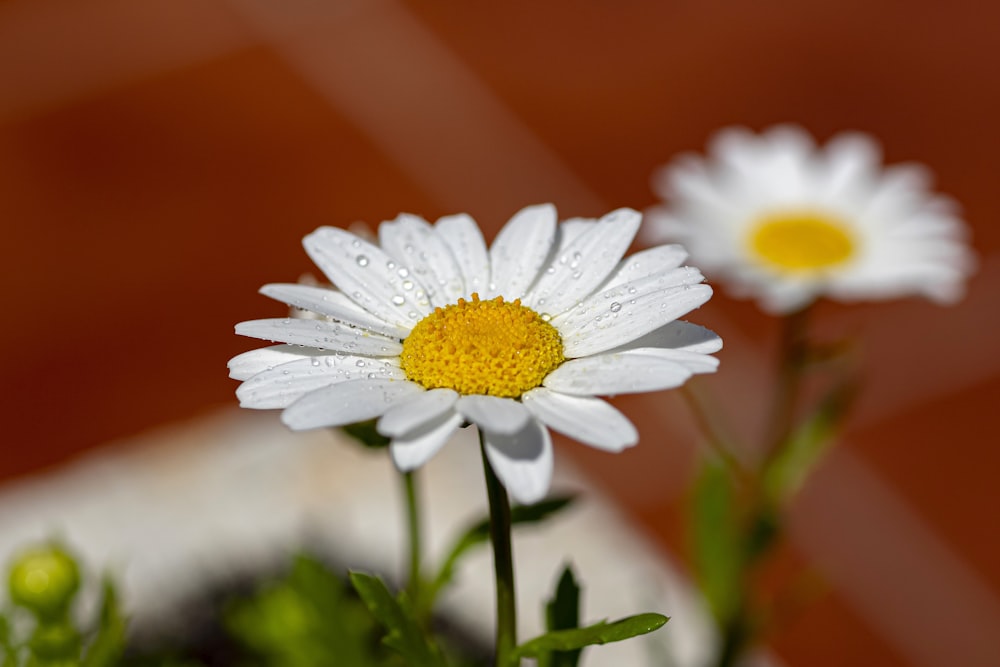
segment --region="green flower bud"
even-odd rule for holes
[[[10,570],[9,579],[10,596],[14,603],[29,609],[41,619],[53,619],[65,615],[74,596],[80,585],[80,575],[78,566],[70,554],[58,545],[51,544],[30,549],[22,553],[14,562]]]
[[[37,627],[29,642],[29,647],[37,662],[50,666],[64,663],[69,665],[78,664],[81,647],[81,638],[79,632],[70,624],[66,622],[51,624],[42,624]]]

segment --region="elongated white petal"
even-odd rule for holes
[[[684,267],[635,281],[595,294],[574,308],[552,320],[562,336],[565,356],[569,358],[583,357],[621,346],[682,316],[706,302],[713,292],[708,285],[699,284],[703,278],[698,271],[689,267]]]
[[[609,277],[605,284],[601,286],[600,291],[605,291],[621,285],[672,269],[679,268],[689,255],[681,245],[671,244],[654,247],[634,254],[622,260]]]
[[[379,433],[388,437],[398,437],[414,430],[424,424],[435,420],[442,414],[450,411],[458,397],[458,393],[450,389],[441,388],[429,390],[423,393],[415,395],[412,399],[401,402],[392,407],[381,417],[376,426]]]
[[[328,354],[289,362],[258,373],[244,382],[236,391],[242,407],[257,409],[286,408],[303,395],[329,385],[370,376],[381,379],[405,380],[405,374],[394,360],[350,355]]]
[[[625,357],[637,356],[645,359],[651,357],[667,360],[681,365],[693,374],[714,373],[718,368],[719,360],[711,355],[687,350],[668,349],[651,347],[631,349],[617,353]]]
[[[241,354],[231,359],[228,363],[231,378],[238,380],[245,380],[261,372],[285,363],[302,359],[329,354],[324,350],[287,345],[278,345],[252,350]]]
[[[429,300],[416,298],[416,290],[404,290],[402,283],[407,279],[414,281],[414,277],[400,277],[399,270],[404,268],[393,258],[377,246],[363,240],[344,230],[332,227],[322,227],[304,238],[303,245],[312,259],[335,285],[356,304],[376,316],[394,325],[409,328],[431,311]]]
[[[544,379],[543,384],[546,388],[563,393],[582,396],[611,395],[663,390],[680,386],[693,374],[691,370],[677,361],[653,356],[623,353],[615,353],[570,360],[564,363]]]
[[[422,466],[445,444],[454,432],[463,423],[463,418],[458,414],[451,412],[445,412],[424,424],[419,428],[393,439],[390,445],[390,453],[395,466],[401,471],[406,472]]]
[[[530,419],[521,430],[511,435],[485,433],[484,439],[487,458],[495,473],[511,496],[521,504],[532,504],[544,498],[550,486],[553,468],[553,456],[551,438],[546,428],[534,419]]]
[[[378,417],[397,402],[424,390],[421,386],[408,381],[372,379],[360,379],[346,381],[316,390],[305,395],[283,411],[281,420],[294,431],[325,427],[341,426]]]
[[[417,289],[417,285],[422,285],[433,306],[444,306],[464,295],[465,287],[461,271],[449,247],[426,221],[414,215],[400,214],[395,221],[384,223],[378,228],[381,247],[412,272],[418,282],[404,278],[400,284],[404,291]]]
[[[586,297],[603,281],[619,262],[633,240],[641,221],[641,214],[631,209],[619,209],[608,214],[599,221],[591,224],[555,258],[541,274],[531,292],[525,299],[527,305],[540,312],[559,314]]]
[[[465,213],[440,218],[435,224],[435,229],[439,236],[450,248],[460,269],[465,287],[464,293],[458,296],[469,298],[474,291],[486,296],[490,279],[490,267],[488,251],[480,229],[473,219]]]
[[[355,354],[378,356],[397,356],[403,348],[399,342],[377,334],[336,322],[289,318],[256,320],[241,323],[236,326],[236,334],[267,340]]]
[[[638,433],[633,424],[613,406],[598,398],[571,396],[541,387],[530,391],[522,396],[522,402],[532,414],[547,426],[585,444],[611,452],[619,452],[638,443]]]
[[[681,320],[676,320],[663,326],[621,346],[610,349],[606,353],[645,348],[660,348],[676,350],[683,350],[705,354],[713,353],[722,349],[723,341],[718,335],[706,328]]]
[[[326,288],[297,284],[275,284],[267,284],[260,289],[260,293],[289,305],[338,320],[345,323],[382,334],[392,338],[403,338],[408,334],[409,329],[385,321],[358,306],[341,292]]]
[[[483,395],[460,396],[455,405],[455,410],[469,421],[476,424],[486,432],[509,435],[521,430],[530,418],[530,414],[522,404],[512,399]]]
[[[518,213],[501,229],[489,251],[491,266],[491,293],[483,298],[502,295],[507,301],[522,297],[534,281],[546,260],[555,237],[556,221],[556,210],[551,204],[526,207]]]

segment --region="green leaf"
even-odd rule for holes
[[[367,420],[369,421],[360,422],[343,426],[342,429],[345,433],[353,438],[366,447],[375,449],[387,447],[390,443],[391,439],[379,434],[375,427],[376,420]]]
[[[546,606],[546,627],[549,632],[575,629],[579,627],[580,605],[580,588],[577,583],[570,565],[566,565],[556,587],[555,593]],[[576,667],[583,649],[575,649],[570,651],[548,651],[538,656],[538,667]]]
[[[845,378],[836,383],[822,399],[811,414],[801,422],[764,472],[764,488],[771,499],[779,503],[795,494],[821,459],[832,439],[858,394],[859,384],[852,378]]]
[[[655,613],[645,613],[632,616],[610,623],[602,622],[583,628],[548,632],[518,646],[515,652],[518,657],[537,657],[545,652],[556,651],[570,651],[588,646],[620,641],[651,632],[663,626],[669,619],[665,616]]]
[[[115,585],[110,578],[105,578],[103,585],[103,593],[100,614],[100,622],[97,635],[87,650],[86,654],[81,663],[82,667],[109,667],[117,664],[125,648],[126,620],[121,610]]]
[[[737,514],[732,480],[726,469],[717,461],[707,460],[695,485],[691,508],[690,536],[697,579],[715,617],[720,624],[725,624],[739,605],[739,581],[742,564],[743,546],[740,528],[740,518]]]
[[[426,587],[424,596],[420,601],[421,608],[430,609],[436,596],[453,578],[455,568],[460,558],[470,549],[489,541],[489,518],[484,518],[471,526],[457,539],[431,585]],[[511,525],[530,524],[540,522],[569,506],[575,497],[570,495],[553,497],[532,505],[511,507]]]
[[[401,594],[399,599],[394,598],[382,580],[378,577],[359,572],[350,572],[350,580],[371,613],[387,630],[383,643],[398,652],[406,661],[410,667],[442,667],[446,664],[439,650],[429,637],[424,634],[423,630],[413,614],[405,594]]]
[[[369,667],[382,664],[388,652],[377,643],[382,633],[364,604],[350,593],[345,582],[320,561],[308,555],[297,555],[288,574],[263,586],[251,598],[230,600],[224,618],[228,630],[238,641],[264,660],[264,664],[286,667],[311,667],[318,664],[330,664],[335,659],[338,667]]]

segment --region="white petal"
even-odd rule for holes
[[[723,348],[723,341],[718,335],[706,328],[681,320],[676,320],[624,345],[608,350],[607,353],[644,348],[662,348],[676,350],[683,350],[705,354],[715,353]]]
[[[306,348],[299,346],[278,345],[269,347],[252,350],[241,354],[231,359],[228,363],[231,378],[238,380],[245,380],[261,372],[282,364],[301,359],[328,354],[327,351],[311,348]]]
[[[415,291],[404,290],[402,284],[404,280],[397,272],[403,268],[397,261],[378,247],[342,229],[331,227],[322,227],[304,238],[303,245],[311,258],[340,290],[359,306],[376,316],[394,325],[409,328],[431,311],[429,301],[415,298]]]
[[[274,409],[287,407],[302,396],[323,387],[372,375],[380,379],[406,380],[405,374],[394,360],[349,355],[328,354],[289,362],[258,373],[243,383],[236,391],[242,407],[257,409]]]
[[[394,438],[390,444],[390,453],[395,466],[401,471],[406,472],[422,466],[443,446],[463,421],[462,417],[452,412],[446,412],[427,422],[419,428],[400,437]]]
[[[399,342],[374,333],[336,322],[328,322],[321,320],[305,320],[287,317],[283,319],[253,320],[236,324],[236,334],[293,345],[302,345],[352,354],[364,354],[380,357],[388,357],[397,356],[404,348]]]
[[[619,265],[601,288],[602,291],[672,269],[680,267],[689,255],[681,245],[671,244],[654,247],[634,254],[624,259]]]
[[[547,426],[585,444],[608,451],[617,452],[638,443],[638,433],[632,423],[620,412],[610,404],[598,398],[571,396],[540,387],[530,391],[522,396],[523,403],[532,413]]]
[[[444,306],[454,302],[466,292],[461,271],[449,247],[427,222],[420,217],[408,214],[400,214],[395,221],[381,224],[379,228],[379,237],[382,248],[411,270],[414,277],[406,276],[399,285],[404,289],[417,290],[421,284],[433,306]]]
[[[689,267],[683,267],[621,285],[594,295],[552,321],[562,336],[565,356],[569,358],[583,357],[620,346],[660,327],[702,305],[711,297],[712,288],[699,283],[703,280],[701,272]]]
[[[449,247],[460,268],[465,286],[465,293],[458,296],[469,298],[474,291],[486,295],[490,279],[490,268],[488,251],[480,229],[473,219],[464,213],[440,218],[435,224],[435,230],[441,238]]]
[[[397,326],[389,323],[361,308],[339,291],[326,288],[297,284],[267,284],[260,289],[260,293],[289,305],[315,313],[394,338],[405,338],[409,332],[409,328]]]
[[[687,350],[668,349],[653,347],[644,347],[642,348],[630,349],[617,353],[624,357],[637,356],[644,358],[653,357],[670,361],[678,364],[684,367],[693,374],[713,373],[718,369],[719,361],[716,357],[701,353]]]
[[[525,208],[518,213],[501,229],[489,251],[491,266],[491,288],[489,296],[482,295],[484,299],[499,294],[509,301],[521,297],[533,283],[544,263],[555,238],[556,222],[556,210],[550,203]]]
[[[455,410],[470,422],[474,423],[488,433],[494,433],[509,435],[521,430],[530,418],[530,414],[522,404],[512,399],[485,395],[471,395],[459,397],[455,405]]]
[[[450,411],[458,397],[458,393],[450,389],[440,388],[426,391],[394,406],[383,415],[377,424],[378,432],[388,437],[397,437],[407,433],[428,422],[435,420],[444,413]]]
[[[547,429],[534,419],[529,419],[522,429],[513,435],[505,435],[485,433],[485,447],[488,460],[495,473],[511,496],[521,504],[532,504],[542,499],[546,494],[550,486],[553,468],[553,456],[551,439]]]
[[[641,214],[631,209],[619,209],[606,215],[599,221],[591,224],[579,235],[553,258],[546,270],[542,272],[531,292],[525,300],[527,305],[540,312],[560,313],[589,295],[596,287],[602,283],[619,262],[633,240],[641,221]]]
[[[380,416],[397,402],[425,390],[420,385],[407,381],[358,379],[339,383],[308,393],[284,410],[281,417],[282,421],[293,430],[303,430],[324,427],[341,426],[374,418]]]
[[[678,387],[691,377],[693,371],[677,361],[648,355],[615,353],[570,360],[564,363],[544,379],[543,384],[546,388],[567,394],[585,396],[646,392]]]

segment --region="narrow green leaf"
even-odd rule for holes
[[[103,585],[103,593],[100,614],[100,623],[97,635],[87,650],[86,654],[81,663],[82,667],[109,667],[117,664],[125,648],[126,620],[121,610],[115,585],[110,578],[105,578]]]
[[[779,503],[796,493],[822,458],[858,393],[858,383],[852,378],[845,378],[835,384],[820,401],[813,412],[800,423],[786,443],[764,472],[764,487],[770,498]]]
[[[555,651],[570,651],[588,646],[620,641],[651,632],[663,626],[670,618],[656,613],[645,613],[632,616],[610,623],[602,622],[582,628],[549,632],[525,642],[516,649],[516,654],[520,657],[537,657],[544,652]]]
[[[380,578],[360,572],[349,572],[350,580],[373,616],[388,630],[382,642],[399,653],[407,662],[410,667],[445,667],[445,661],[436,646],[425,634],[409,608],[409,604],[402,603],[394,597]]]
[[[580,588],[575,579],[571,566],[566,565],[559,579],[554,596],[549,601],[546,607],[546,627],[549,632],[575,629],[579,627],[580,607]],[[575,649],[570,651],[557,651],[545,652],[538,657],[538,667],[577,667],[583,649]]]
[[[438,592],[444,588],[453,578],[456,565],[461,557],[472,548],[489,541],[489,519],[485,518],[472,525],[457,539],[431,585],[426,588],[426,597],[420,601],[423,608],[428,609],[432,606]],[[547,499],[533,505],[511,507],[511,521],[514,526],[524,524],[536,523],[544,520],[569,506],[574,501],[574,496],[559,496]]]
[[[695,484],[691,505],[690,536],[692,554],[698,583],[716,620],[721,624],[726,623],[739,604],[739,579],[743,550],[732,480],[724,467],[717,461],[706,461]]]

